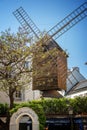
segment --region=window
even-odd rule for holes
[[[15,97],[16,101],[17,99],[21,99],[21,91],[18,91],[18,89],[15,93]]]
[[[25,61],[25,67],[26,69],[30,69],[31,67],[31,62],[29,61]]]

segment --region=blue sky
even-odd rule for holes
[[[48,31],[49,30],[75,9],[82,4],[82,3],[87,2],[87,0],[0,0],[0,32],[5,30],[9,28],[10,27],[12,31],[12,32],[16,32],[18,28],[20,25],[12,13],[14,11],[21,6],[24,8],[31,18],[35,23],[41,31],[47,30],[45,31]],[[83,64],[86,62],[87,62],[87,18],[86,18],[80,22],[63,35],[59,38],[57,40],[58,43],[65,51],[66,49],[69,54],[68,63],[68,67],[70,70],[70,68],[78,66],[80,68],[80,72],[87,78],[87,65]]]

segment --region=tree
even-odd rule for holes
[[[5,123],[0,120],[0,122],[2,125],[3,129],[8,130],[9,130],[10,115],[9,111],[13,108],[14,98],[14,94],[16,91],[21,89],[29,83],[31,79],[31,68],[29,68],[29,69],[25,67],[25,62],[30,58],[31,54],[31,47],[30,47],[26,44],[30,42],[30,37],[29,39],[28,34],[23,34],[19,31],[15,34],[11,33],[10,29],[9,29],[4,32],[1,32],[0,41],[0,90],[4,91],[8,95],[10,102],[9,110],[7,115],[6,122],[7,123]],[[6,127],[6,128],[3,127],[7,126]]]
[[[26,34],[22,33],[20,30],[15,34],[11,33],[11,30],[9,29],[1,33],[0,38],[0,90],[3,90],[8,96],[10,100],[10,103],[8,112],[7,116],[6,123],[5,123],[0,120],[0,122],[2,125],[3,129],[8,130],[9,130],[10,116],[10,110],[13,108],[14,104],[14,93],[19,90],[25,88],[23,87],[27,86],[26,84],[30,83],[32,79],[32,77],[42,77],[43,75],[47,76],[50,75],[50,69],[53,70],[53,63],[55,68],[55,64],[56,63],[52,62],[52,56],[53,56],[55,60],[58,51],[54,46],[54,48],[49,50],[49,52],[43,47],[43,43],[41,39],[41,41],[36,43],[37,44],[32,44],[30,47],[28,44],[31,40],[29,37],[28,33]],[[25,64],[27,60],[31,62],[31,66],[28,66]],[[51,53],[51,56],[49,56],[49,53]],[[40,83],[42,82],[40,79]],[[39,69],[37,68],[39,67]],[[35,80],[34,82],[36,82]],[[38,72],[37,70],[38,69]],[[52,76],[52,73],[51,74]],[[39,80],[38,81],[39,83]]]

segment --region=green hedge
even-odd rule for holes
[[[72,106],[74,114],[76,115],[77,114],[87,114],[87,97],[78,97],[74,99],[70,99],[70,106]]]
[[[50,99],[41,101],[41,103],[45,113],[45,115],[50,114],[67,114],[68,110],[68,108],[66,103],[66,99],[65,98],[61,98],[59,99]]]
[[[29,102],[25,103],[18,104],[14,104],[14,108],[10,111],[11,115],[15,112],[20,108],[25,107],[29,107],[33,109],[37,114],[39,118],[40,126],[40,130],[43,130],[45,123],[46,119],[46,115],[55,114],[59,114],[64,115],[69,114],[69,109],[72,108],[73,110],[73,114],[77,115],[78,114],[87,113],[87,97],[78,97],[73,99],[61,98],[57,99],[53,98],[54,99],[45,99],[34,101]],[[0,104],[0,114],[2,115],[6,114],[7,110],[8,110],[8,106],[6,104],[4,105],[5,104]]]
[[[72,108],[73,110],[73,114],[76,114],[74,115],[78,114],[87,113],[87,97],[76,97],[78,98],[71,99],[63,98],[57,99],[53,99],[43,100],[39,102],[41,103],[44,110],[45,114],[63,114],[61,115],[65,114],[69,114],[69,109]]]
[[[0,116],[6,116],[8,111],[8,106],[9,105],[5,104],[0,103]]]

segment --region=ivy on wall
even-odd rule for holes
[[[27,103],[15,104],[15,107],[10,111],[11,115],[19,109],[19,108],[26,107],[32,108],[36,113],[37,114],[39,119],[39,123],[40,125],[39,126],[40,130],[43,130],[45,125],[46,119],[46,117],[42,106],[38,103],[33,102],[29,102]]]

